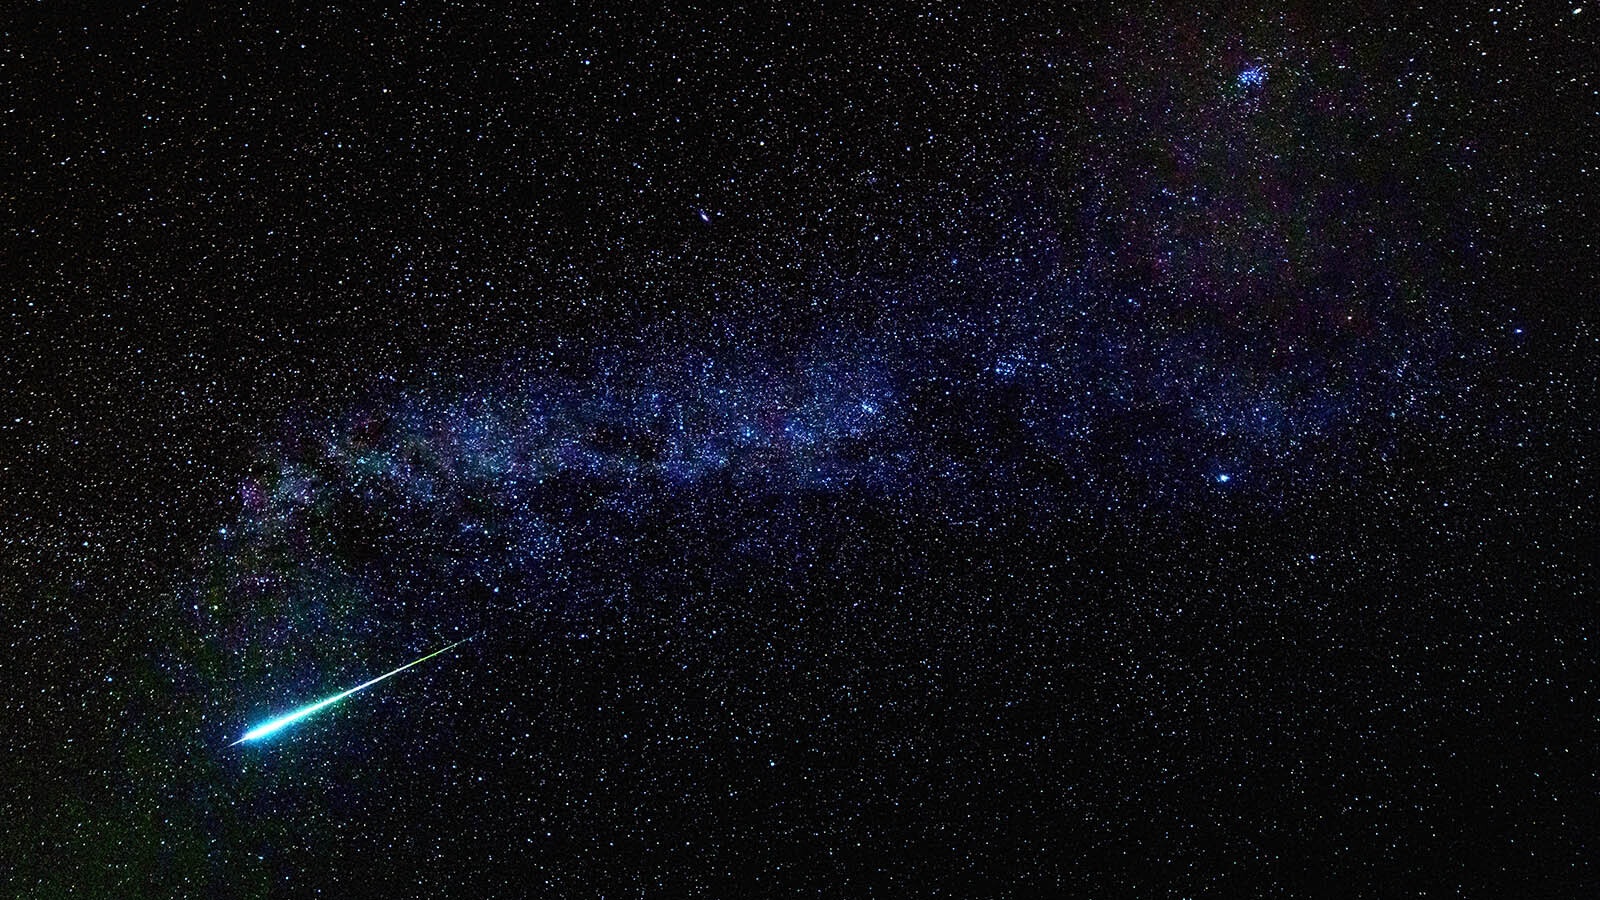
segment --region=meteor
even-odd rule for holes
[[[470,639],[468,637],[352,688],[268,721],[249,730],[242,737],[227,746],[233,746],[267,737],[286,727],[381,681],[451,650]]]

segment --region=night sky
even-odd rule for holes
[[[0,889],[16,897],[1597,896],[1600,887],[1600,631],[1595,504],[1600,332],[1600,6],[1354,3],[1269,5],[1061,4],[1005,14],[944,4],[755,12],[443,7],[104,10],[34,3],[0,24]],[[235,744],[250,728],[465,641],[265,737]]]

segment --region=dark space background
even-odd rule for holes
[[[260,11],[20,4],[1,21],[0,732],[0,884],[13,896],[1595,896],[1600,788],[1595,609],[1597,10],[1572,5],[1093,4],[999,13],[946,6],[744,12],[403,6],[377,14],[312,3]],[[471,635],[466,644],[260,742],[229,747],[246,728]]]

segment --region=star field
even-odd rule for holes
[[[1600,883],[1589,839],[1600,782],[1594,583],[1595,236],[1600,109],[1591,9],[1516,3],[1474,9],[1055,5],[999,14],[934,5],[776,12],[417,8],[377,12],[304,4],[270,11],[27,9],[3,25],[5,318],[0,334],[0,722],[10,742],[0,780],[0,884],[13,896],[1589,896]],[[362,684],[365,689],[259,741],[234,744],[249,728]]]

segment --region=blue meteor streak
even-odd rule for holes
[[[268,721],[248,731],[240,738],[233,742],[229,746],[264,738],[339,701],[405,670],[440,655],[464,643],[468,638],[454,643],[348,690],[342,692]]]

